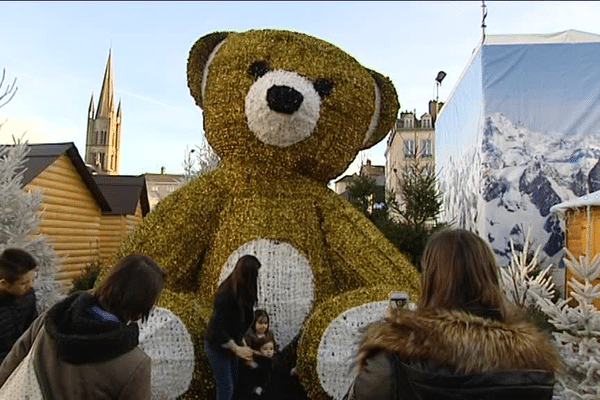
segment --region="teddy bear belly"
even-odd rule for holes
[[[314,301],[314,285],[313,273],[308,259],[288,242],[261,238],[247,242],[236,249],[228,258],[220,274],[219,283],[223,281],[232,271],[238,259],[245,254],[255,255],[261,263],[258,277],[259,281],[259,292],[256,307],[264,309],[270,314],[270,328],[273,332],[277,343],[280,348],[287,346],[300,332],[303,322],[310,312]]]

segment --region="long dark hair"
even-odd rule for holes
[[[233,270],[227,278],[222,282],[217,291],[219,293],[226,290],[232,291],[235,297],[244,304],[254,306],[258,298],[258,270],[261,265],[258,259],[252,255],[243,255],[237,262]]]
[[[424,310],[438,308],[467,310],[471,309],[494,310],[499,312],[505,318],[507,310],[505,300],[499,285],[498,267],[490,247],[482,238],[466,230],[456,229],[437,232],[431,237],[423,254],[421,262],[422,270],[419,310]]]
[[[152,308],[158,299],[164,283],[167,272],[149,257],[141,254],[130,254],[120,259],[111,269],[106,276],[95,290],[94,295],[102,308],[118,317],[122,322],[135,321],[139,319],[146,320]]]

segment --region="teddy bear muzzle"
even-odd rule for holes
[[[299,142],[311,136],[318,122],[320,116],[321,96],[311,80],[293,71],[277,69],[266,72],[261,76],[250,86],[245,99],[245,112],[249,128],[259,140],[266,144],[281,147],[286,147]]]

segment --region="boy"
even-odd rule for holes
[[[36,262],[30,254],[23,250],[15,248],[6,248],[0,256],[0,364],[16,341],[28,328],[38,315],[36,304],[36,297],[32,287],[35,272]]]
[[[274,368],[275,343],[272,335],[259,338],[254,342],[252,347],[255,351],[254,360],[251,365],[245,365],[241,370],[241,382],[240,387],[241,399],[246,400],[271,399],[273,394],[272,391],[272,376]]]

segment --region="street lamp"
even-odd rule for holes
[[[436,78],[435,77],[436,85],[436,103],[438,102],[439,98],[439,88],[441,85],[441,83],[446,76],[446,73],[443,71],[439,71]]]

